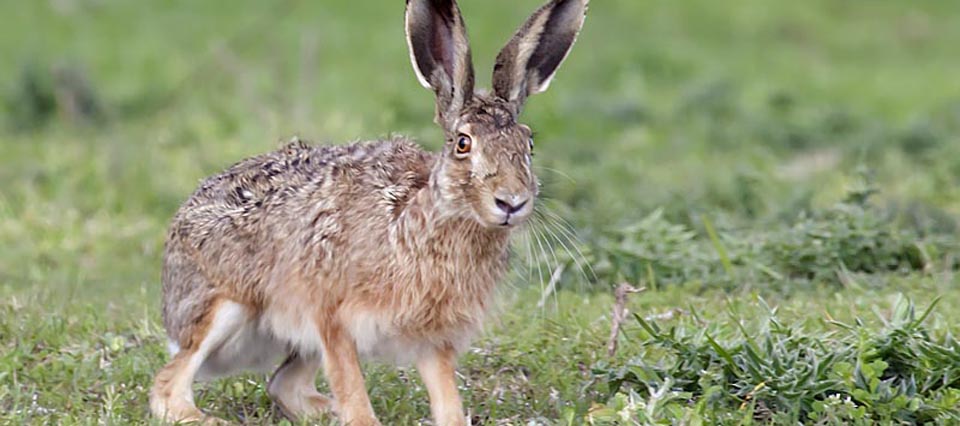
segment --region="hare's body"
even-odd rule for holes
[[[277,368],[266,389],[283,413],[296,419],[334,411],[345,425],[377,425],[358,360],[365,355],[416,365],[426,387],[435,424],[445,426],[466,424],[453,370],[457,356],[481,328],[498,283],[506,271],[509,234],[531,214],[539,188],[532,169],[533,132],[516,119],[527,96],[544,91],[572,45],[583,22],[587,0],[552,0],[534,13],[501,51],[494,70],[492,94],[476,94],[465,27],[454,0],[408,0],[405,17],[408,44],[417,78],[436,93],[436,121],[443,129],[446,141],[441,152],[427,153],[409,141],[398,139],[340,146],[311,147],[297,141],[277,151],[242,161],[205,181],[179,209],[171,224],[165,248],[163,270],[163,315],[173,359],[157,373],[150,395],[150,409],[157,417],[177,421],[208,420],[194,405],[191,386],[196,378],[216,377],[241,370]],[[314,380],[322,366],[335,400],[317,393]]]
[[[424,347],[449,345],[460,349],[478,329],[505,260],[508,230],[482,228],[474,221],[456,217],[441,217],[428,184],[434,157],[408,141],[394,140],[342,146],[309,147],[298,142],[268,154],[248,159],[205,181],[174,217],[168,238],[163,275],[165,324],[172,344],[180,348],[198,345],[209,309],[225,300],[239,306],[247,320],[221,355],[212,352],[201,370],[201,376],[218,375],[238,369],[266,366],[291,352],[322,354],[319,326],[335,321],[347,326],[361,353],[401,362],[413,362]],[[455,249],[458,256],[445,256]]]

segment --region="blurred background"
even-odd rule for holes
[[[522,120],[537,131],[536,166],[543,184],[543,212],[533,230],[518,242],[517,294],[508,304],[554,299],[539,311],[584,311],[562,334],[570,335],[608,312],[610,288],[622,282],[649,287],[634,307],[639,310],[760,295],[794,304],[797,321],[826,294],[839,306],[879,303],[900,292],[927,302],[939,293],[944,316],[960,307],[960,295],[955,295],[960,199],[960,4],[953,1],[718,1],[593,0],[582,35],[547,92],[530,99]],[[339,143],[404,134],[435,150],[442,136],[433,122],[433,95],[417,83],[408,60],[400,1],[202,1],[37,0],[0,2],[0,293],[8,299],[3,308],[4,378],[22,377],[0,389],[0,402],[22,416],[99,416],[128,421],[143,414],[143,387],[163,358],[158,327],[160,253],[168,219],[201,179],[247,156],[273,149],[296,135],[316,143]],[[462,1],[480,86],[487,86],[496,52],[540,1]],[[569,405],[581,417],[598,397],[579,397],[582,382],[557,376],[557,394],[490,417],[529,413],[555,420]],[[393,420],[426,417],[423,403],[411,414],[396,410],[411,402],[400,397],[398,406],[376,403]],[[258,385],[232,393],[247,406],[268,405]],[[598,356],[579,343],[577,360],[590,367]],[[85,386],[99,388],[84,398],[55,394]],[[379,370],[372,380],[390,389],[394,373]],[[207,402],[233,414],[230,403],[209,396]],[[85,413],[82,400],[113,408]],[[946,317],[941,331],[957,330]],[[475,391],[474,400],[494,397]]]

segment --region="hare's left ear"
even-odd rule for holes
[[[558,68],[569,52],[584,22],[588,0],[552,0],[533,13],[498,54],[494,68],[492,82],[494,93],[499,97],[514,104],[518,112],[528,96],[545,91]]]
[[[448,128],[464,106],[473,97],[474,83],[474,75],[469,44],[463,19],[455,0],[407,0],[405,16],[405,30],[412,63],[419,81],[425,87],[433,89],[436,95],[438,123]]]

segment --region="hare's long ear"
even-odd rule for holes
[[[584,22],[588,0],[552,0],[533,13],[498,54],[494,68],[492,83],[494,92],[497,96],[514,104],[519,111],[528,96],[542,92],[547,89],[559,66],[569,52]]]
[[[418,79],[423,86],[433,89],[436,94],[438,123],[450,127],[461,109],[473,97],[474,81],[474,74],[466,29],[459,8],[454,0],[407,0],[405,16],[405,30],[412,63]]]

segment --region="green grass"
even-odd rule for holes
[[[581,38],[547,93],[531,98],[523,120],[538,132],[536,163],[550,212],[518,246],[519,259],[497,321],[461,360],[461,383],[468,410],[478,424],[751,424],[960,423],[957,344],[960,304],[957,275],[960,250],[960,55],[960,6],[952,1],[770,2],[760,0],[667,2],[595,0]],[[2,3],[0,11],[0,200],[0,424],[121,424],[146,422],[146,387],[166,358],[159,320],[159,260],[166,222],[200,179],[248,155],[266,151],[296,134],[325,144],[403,133],[434,149],[439,145],[431,96],[413,77],[402,36],[402,1],[362,9],[346,1],[229,2],[63,0]],[[486,84],[495,52],[539,1],[487,2],[463,0],[479,81]],[[427,398],[415,371],[371,364],[365,369],[375,408],[385,424],[414,424],[428,418]],[[257,424],[280,422],[264,391],[264,378],[249,375],[196,386],[199,406],[220,417]],[[615,357],[606,356],[613,287],[623,281],[648,288],[628,301],[629,312]],[[554,270],[562,270],[554,293],[543,294]]]

